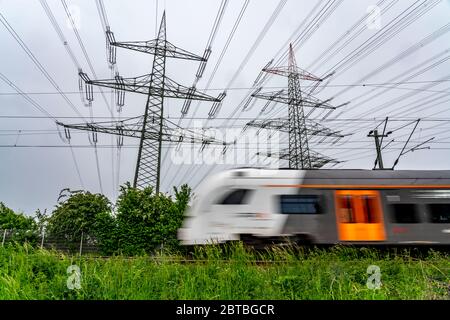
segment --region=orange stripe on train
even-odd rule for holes
[[[262,187],[286,188],[311,188],[334,189],[342,189],[340,188],[349,189],[450,189],[450,185],[343,185],[321,184],[289,184],[285,185],[277,184],[267,184]]]

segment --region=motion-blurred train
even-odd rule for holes
[[[275,243],[289,240],[300,243],[317,244],[335,244],[340,243],[365,244],[439,244],[450,245],[450,171],[369,170],[277,170],[248,168],[225,171],[209,177],[201,184],[196,192],[196,199],[187,211],[183,226],[178,230],[178,237],[184,245],[216,243],[238,240],[250,243]]]

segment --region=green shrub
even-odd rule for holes
[[[152,251],[160,246],[172,248],[178,246],[177,231],[181,226],[183,219],[184,211],[188,203],[191,191],[187,185],[183,185],[180,190],[175,187],[175,200],[170,196],[162,194],[154,194],[152,188],[148,187],[141,190],[133,187],[129,183],[121,187],[121,192],[117,202],[117,237],[118,249],[125,254],[134,255]]]
[[[50,238],[58,244],[56,248],[67,248],[74,252],[78,250],[82,238],[84,244],[97,246],[101,254],[108,255],[119,253],[134,255],[149,253],[162,246],[166,248],[178,248],[177,231],[181,226],[186,208],[190,198],[191,190],[187,185],[183,185],[180,189],[174,188],[175,193],[174,197],[162,193],[154,194],[152,188],[137,189],[126,183],[121,189],[116,205],[117,215],[113,215],[111,202],[103,195],[90,193],[86,191],[72,191],[65,189],[69,194],[60,194],[60,199],[64,198],[56,206],[49,217],[37,210],[36,214],[37,222],[32,218],[14,212],[0,203],[0,229],[16,229],[14,236],[18,243],[33,239],[33,244],[37,243],[41,236],[41,230],[45,229],[45,238],[48,242]]]
[[[95,242],[103,253],[110,253],[116,250],[116,245],[114,241],[114,236],[116,227],[114,219],[111,212],[111,203],[104,195],[91,193],[86,191],[80,191],[76,192],[71,192],[69,197],[64,201],[59,203],[48,219],[46,233],[48,237],[54,237],[63,241],[68,245],[75,247],[79,245],[81,237],[87,241],[91,241]]]
[[[32,217],[28,217],[21,213],[16,213],[11,209],[7,207],[0,201],[0,230],[8,230],[8,241],[14,241],[12,242],[22,243],[27,242],[33,244],[37,242],[38,236],[38,227],[35,221]]]

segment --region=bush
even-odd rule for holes
[[[48,219],[47,230],[48,237],[53,237],[64,240],[67,245],[75,247],[78,246],[82,236],[88,242],[94,243],[98,245],[102,253],[110,253],[116,250],[116,246],[114,242],[114,237],[116,225],[111,212],[111,203],[104,195],[91,193],[86,191],[79,191],[75,192],[71,192],[69,197],[64,201],[58,204],[52,214]]]
[[[0,203],[0,228],[28,230],[34,235],[35,243],[40,236],[40,231],[45,230],[45,241],[54,240],[59,249],[78,250],[83,236],[83,245],[89,245],[99,249],[101,254],[110,255],[116,253],[122,253],[130,255],[149,253],[162,246],[166,248],[177,248],[179,244],[177,237],[177,231],[181,226],[186,208],[190,198],[191,190],[187,185],[183,185],[180,189],[174,188],[175,194],[174,198],[165,194],[154,194],[152,188],[137,189],[126,183],[121,190],[116,206],[117,216],[112,213],[112,206],[110,202],[104,195],[91,193],[86,191],[72,191],[64,189],[69,194],[60,194],[59,199],[63,199],[56,206],[50,216],[40,212],[36,211],[37,224],[33,219],[15,213]]]
[[[8,235],[9,235],[8,240],[20,243],[28,242],[31,243],[36,243],[38,236],[38,227],[36,223],[32,217],[28,217],[21,213],[16,213],[11,209],[7,207],[0,201],[0,230],[9,230]]]
[[[175,202],[171,196],[160,194],[154,194],[152,188],[148,187],[141,190],[133,187],[129,183],[121,187],[121,193],[117,202],[117,241],[119,250],[126,254],[138,254],[151,251],[160,246],[173,248],[178,246],[177,231],[182,224],[184,211],[188,203],[191,191],[187,185],[183,185],[180,190],[174,187],[175,195]]]

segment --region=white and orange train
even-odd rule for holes
[[[279,170],[246,168],[225,171],[207,178],[196,191],[196,198],[192,206],[187,210],[185,220],[177,235],[184,245],[216,243],[238,240],[255,243],[281,241],[289,238],[294,241],[318,244],[350,243],[355,244],[441,244],[450,245],[450,171],[373,170]]]

